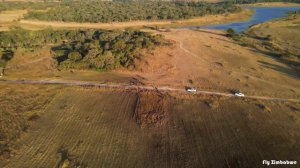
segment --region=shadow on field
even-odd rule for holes
[[[222,36],[226,37],[226,35],[221,33],[217,33],[205,30],[200,29],[197,29],[193,31],[200,32],[207,33],[215,35]],[[235,44],[239,44],[233,41],[226,40],[221,38],[216,37],[212,37],[215,39],[226,42]]]
[[[207,30],[199,29],[194,30],[196,31],[206,33],[212,34],[216,35],[225,36],[225,34],[213,32]]]
[[[300,75],[299,73],[294,71],[293,69],[284,67],[279,65],[273,64],[263,61],[258,60],[257,62],[261,64],[260,65],[266,68],[272,69],[288,75],[296,79],[299,79]]]

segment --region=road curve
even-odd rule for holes
[[[156,91],[154,90],[162,91],[177,92],[186,93],[188,92],[184,89],[173,88],[167,87],[157,87],[141,85],[119,84],[110,84],[97,82],[89,81],[79,81],[61,80],[56,79],[52,80],[0,80],[0,83],[13,84],[30,84],[51,85],[57,85],[74,86],[93,87],[110,88],[134,90],[151,90]],[[197,90],[194,94],[213,95],[227,97],[245,98],[254,99],[266,100],[273,101],[280,101],[293,102],[300,103],[299,99],[277,98],[272,97],[256,96],[251,96],[237,97],[232,94],[219,92],[201,90]]]

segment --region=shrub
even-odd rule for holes
[[[227,34],[225,34],[229,37],[234,37],[236,35],[236,31],[232,28],[230,28],[226,30]]]

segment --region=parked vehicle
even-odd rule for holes
[[[245,95],[244,94],[240,92],[238,92],[234,93],[235,96],[240,97],[244,97]]]
[[[186,90],[187,92],[191,92],[192,93],[198,91],[196,89],[191,87],[187,87]]]

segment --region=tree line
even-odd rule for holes
[[[25,30],[21,28],[14,28],[13,30],[6,32],[0,32],[0,50],[2,54],[1,58],[7,60],[11,59],[14,50],[21,48],[32,49],[39,48],[45,45],[49,44],[53,45],[52,50],[53,57],[57,62],[58,68],[63,69],[87,69],[108,70],[120,67],[131,68],[135,68],[137,60],[143,60],[144,52],[155,49],[158,46],[165,46],[173,44],[166,40],[160,35],[153,35],[149,33],[130,29],[122,30],[56,30],[48,29],[36,31]]]
[[[53,7],[57,5],[57,3],[49,2],[21,2],[7,1],[3,1],[5,2],[0,2],[0,13],[1,11],[14,10],[30,9],[35,10],[42,10],[46,9],[50,7]]]
[[[186,12],[187,16],[192,15],[189,17],[197,16],[201,16],[205,14],[212,14],[220,12],[233,12],[240,9],[231,4],[245,4],[265,2],[291,2],[300,3],[300,0],[228,0],[227,2],[213,3],[209,3],[182,0],[165,1],[161,0],[153,1],[142,0],[138,1],[128,0],[114,0],[110,2],[104,2],[100,0],[99,1],[91,0],[44,0],[43,2],[37,1],[36,2],[30,1],[29,2],[23,1],[18,2],[10,1],[0,1],[0,11],[20,9],[26,9],[31,10],[29,17],[38,19],[49,20],[57,19],[58,20],[66,19],[69,17],[63,18],[56,16],[55,18],[56,13],[46,13],[34,11],[35,10],[43,10],[51,8],[57,10],[52,10],[55,12],[59,12],[60,16],[62,10],[66,10],[68,13],[72,12],[72,14],[79,14],[84,17],[83,12],[95,9],[99,11],[94,14],[85,14],[93,17],[98,17],[98,15],[106,14],[120,14],[124,15],[123,11],[130,12],[130,14],[136,14],[136,12],[142,12],[142,14],[149,16],[148,18],[145,16],[141,18],[145,19],[151,19],[152,15],[154,19],[160,15],[162,19],[164,15],[163,9],[167,9],[169,11],[165,14],[172,12],[177,15],[175,19],[183,19]],[[110,11],[112,13],[106,13],[109,12],[105,7],[116,11]],[[97,22],[102,21],[107,19],[96,19]],[[77,11],[67,8],[74,8],[81,11],[75,12]],[[78,18],[75,19],[77,16],[71,20],[82,20]],[[129,13],[125,16],[131,17],[130,16]],[[50,18],[45,17],[49,15]],[[184,12],[180,11],[184,10]],[[120,18],[117,20],[121,20]]]
[[[153,1],[139,1],[119,2],[121,1],[114,2],[92,1],[72,1],[68,2],[56,3],[60,5],[58,5],[54,8],[52,8],[46,12],[42,11],[31,11],[24,17],[27,19],[34,19],[50,21],[83,22],[120,22],[136,20],[165,20],[188,19],[194,17],[201,16],[209,14],[222,14],[228,12],[237,12],[241,10],[241,8],[234,5],[230,2],[211,3],[201,2],[165,2],[161,1],[157,2]]]

